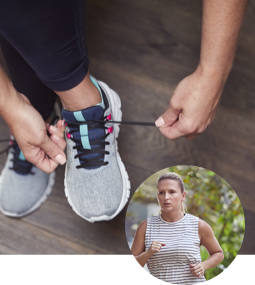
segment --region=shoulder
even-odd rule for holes
[[[143,220],[145,221],[141,222],[137,229],[136,234],[139,235],[145,235],[147,226],[147,220]]]
[[[200,237],[209,237],[213,235],[214,236],[212,229],[209,224],[204,221],[200,219],[199,220],[199,233]]]
[[[144,250],[145,248],[145,237],[147,222],[147,220],[143,220],[145,221],[141,222],[136,231],[135,235],[134,240],[131,247],[131,251],[134,256],[140,255]]]
[[[188,220],[190,222],[197,223],[195,224],[199,223],[199,220],[201,220],[197,217],[188,213],[184,214],[186,215],[186,220]]]

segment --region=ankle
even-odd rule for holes
[[[55,91],[56,94],[59,95],[62,102],[64,108],[69,111],[76,111],[91,107],[101,102],[101,96],[99,91],[96,86],[92,83],[90,79],[89,74],[86,75],[86,76],[80,84],[73,88],[69,90],[65,91]]]

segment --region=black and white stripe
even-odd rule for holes
[[[160,252],[157,252],[148,260],[147,265],[151,274],[161,280],[174,284],[180,284],[187,285],[200,283],[206,281],[204,276],[198,278],[192,275],[190,271],[190,264],[193,264],[201,262],[200,247],[200,241],[198,233],[198,226],[199,218],[189,214],[185,214],[185,216],[179,221],[171,223],[164,221],[160,215],[151,217],[147,219],[147,227],[145,237],[145,249],[146,251],[154,240],[167,244],[161,248]]]

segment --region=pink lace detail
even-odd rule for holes
[[[106,118],[107,120],[111,120],[111,114],[109,114]]]
[[[67,138],[69,139],[71,136],[71,134],[67,133]]]

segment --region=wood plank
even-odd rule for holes
[[[8,218],[0,214],[0,226],[1,230],[0,249],[0,253],[15,254],[82,254],[94,254],[97,252],[88,248],[83,247],[78,244],[74,243],[63,238],[49,233],[40,229],[36,225],[35,227],[23,222],[22,220],[18,221],[14,219]]]

